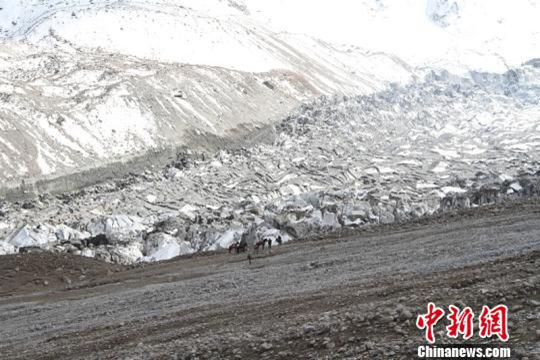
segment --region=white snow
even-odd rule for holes
[[[438,173],[446,172],[449,165],[447,162],[439,162],[436,167],[432,169],[433,172]]]
[[[441,188],[442,192],[446,195],[452,193],[464,193],[468,190],[457,187],[447,186]]]
[[[524,188],[517,182],[510,184],[510,188],[514,190],[516,192],[518,192],[522,190]]]
[[[91,249],[87,248],[84,248],[81,253],[81,256],[92,258],[96,257],[95,256],[95,251]]]
[[[416,188],[419,190],[425,189],[429,189],[438,188],[438,186],[436,184],[430,183],[419,182],[416,184]]]
[[[231,229],[222,234],[212,246],[208,248],[208,251],[213,251],[221,249],[226,249],[232,244],[236,241],[240,240],[243,229]]]
[[[187,204],[185,205],[178,211],[192,221],[195,221],[197,215],[196,214],[197,208],[189,204]]]
[[[433,149],[433,151],[445,157],[446,158],[458,158],[460,157],[459,153],[455,150],[445,149],[441,149],[436,147],[436,148]]]
[[[161,244],[157,251],[154,252],[150,255],[142,258],[141,261],[146,262],[163,261],[171,259],[178,256],[191,254],[195,252],[195,251],[188,242],[183,241],[179,243],[177,242],[168,242]]]
[[[335,1],[283,0],[253,2],[248,5],[256,10],[254,16],[264,19],[274,28],[286,31],[307,33],[326,40],[357,45],[374,52],[379,51],[397,55],[414,65],[438,65],[455,70],[474,69],[504,71],[509,66],[517,66],[529,59],[538,56],[536,50],[540,43],[540,24],[538,20],[540,5],[537,1],[475,0],[402,0],[398,1],[342,0]],[[434,14],[444,19],[438,22],[434,20]]]
[[[65,225],[60,225],[55,228],[54,232],[58,240],[63,241],[64,241],[83,239],[91,236],[89,233],[83,233],[79,231],[69,227]]]
[[[146,199],[146,201],[153,204],[154,203],[157,201],[157,197],[154,195],[147,195],[145,199]]]
[[[16,253],[16,249],[15,246],[14,246],[9,243],[2,241],[0,241],[0,256],[5,255],[15,254]]]
[[[147,228],[142,218],[136,216],[124,215],[114,215],[112,216],[104,217],[95,219],[86,226],[86,230],[93,236],[104,234],[111,241],[117,242],[118,241],[122,242],[131,240],[138,237],[142,231],[146,230]]]
[[[269,43],[286,50],[274,33],[300,34],[340,44],[348,44],[368,50],[374,56],[381,52],[399,56],[411,64],[420,66],[438,64],[442,67],[457,69],[471,68],[498,71],[504,70],[509,66],[516,66],[538,55],[535,51],[540,43],[540,27],[537,20],[540,7],[537,1],[475,0],[403,0],[399,1],[379,0],[339,0],[335,1],[287,0],[262,1],[258,0],[235,0],[236,8],[227,2],[214,0],[159,0],[110,2],[105,0],[73,0],[68,3],[34,0],[12,0],[3,2],[0,17],[0,27],[4,37],[28,37],[36,43],[52,29],[54,33],[78,45],[159,60],[226,67],[251,71],[264,71],[288,68],[288,62],[266,50]]]
[[[20,228],[11,234],[5,241],[16,248],[26,247],[30,247],[35,246],[40,247],[44,246],[48,244],[50,240],[48,237],[43,234],[34,231],[27,225]]]
[[[138,242],[133,242],[123,246],[117,246],[110,250],[111,255],[116,261],[114,262],[127,265],[131,264],[137,261],[143,257],[140,247],[142,246]]]
[[[138,1],[74,0],[66,3],[49,0],[14,0],[5,3],[0,14],[0,37],[7,40],[24,39],[27,43],[17,43],[23,50],[9,46],[0,53],[0,62],[7,64],[5,78],[13,70],[23,70],[26,75],[43,70],[53,73],[58,64],[49,57],[25,56],[22,62],[16,55],[28,52],[71,54],[74,59],[91,54],[104,62],[118,54],[128,55],[118,62],[129,65],[140,60],[143,66],[125,66],[114,71],[104,71],[102,63],[71,63],[64,57],[59,58],[61,76],[49,77],[40,73],[27,83],[0,85],[10,92],[23,91],[66,101],[82,93],[88,97],[77,98],[77,103],[62,104],[62,109],[74,110],[60,128],[50,116],[39,118],[35,112],[22,114],[23,119],[38,118],[39,126],[32,134],[36,147],[35,162],[41,175],[55,173],[61,169],[98,159],[108,161],[171,145],[177,145],[183,134],[170,130],[183,126],[200,134],[207,132],[219,135],[240,127],[239,116],[232,111],[241,103],[257,107],[275,97],[269,89],[259,103],[252,103],[243,97],[254,89],[251,81],[261,82],[270,74],[254,74],[260,72],[279,73],[271,81],[283,95],[299,101],[323,94],[366,93],[382,89],[390,82],[405,82],[411,80],[416,66],[434,66],[462,72],[466,70],[503,71],[536,56],[540,35],[540,27],[536,21],[539,5],[534,1],[472,0],[404,0],[272,1],[238,0],[231,2],[212,0],[154,0]],[[462,154],[478,155],[485,150],[480,145],[475,147],[460,149],[433,149],[448,158],[459,158]],[[23,175],[32,167],[0,157],[0,170]],[[450,124],[442,124],[433,130],[438,136],[458,134],[467,130]],[[490,126],[498,120],[489,114],[480,114],[472,121],[482,126]],[[314,93],[309,93],[286,79],[302,79]],[[526,152],[532,144],[508,144],[517,152]],[[178,64],[187,71],[159,77]],[[13,114],[34,106],[11,104]],[[12,119],[0,124],[2,128],[19,123],[21,119]],[[22,150],[9,142],[3,141],[13,154]],[[243,79],[241,73],[223,72],[232,68],[250,75]],[[60,109],[46,109],[41,112],[56,114]],[[218,91],[211,86],[229,84]],[[137,88],[144,78],[144,92]],[[168,98],[171,93],[183,95],[178,98]],[[45,143],[54,143],[49,150]],[[196,78],[203,75],[207,82]]]
[[[251,130],[283,118],[302,101],[333,94],[354,95],[377,92],[396,82],[419,81],[435,67],[462,73],[471,69],[499,73],[533,58],[540,47],[539,2],[527,0],[318,0],[229,1],[207,0],[74,0],[65,2],[49,0],[0,0],[0,179],[17,183],[22,176],[52,176],[121,160],[150,151],[195,143],[197,139],[193,134],[223,136],[244,128]],[[335,152],[310,157],[297,149],[309,149],[309,143],[297,143],[296,137],[284,140],[281,147],[295,156],[274,166],[269,175],[273,186],[269,192],[241,194],[259,206],[280,196],[299,195],[314,189],[343,188],[355,183],[355,191],[362,192],[361,177],[398,181],[417,172],[432,172],[428,178],[416,177],[407,187],[412,191],[438,189],[465,166],[493,160],[496,147],[518,158],[540,147],[538,106],[514,104],[511,97],[490,90],[490,104],[479,110],[463,94],[439,96],[443,103],[417,105],[419,110],[407,111],[401,103],[394,103],[372,115],[360,113],[366,107],[359,105],[355,117],[339,124],[366,134],[355,149],[334,146]],[[97,209],[93,214],[100,217],[81,230],[112,236],[112,242],[142,241],[141,233],[148,228],[143,219]],[[145,250],[117,244],[115,256],[132,261],[139,258],[163,260],[193,251],[194,245],[168,235],[145,244]],[[60,241],[88,236],[66,227],[43,230],[24,226],[8,238],[15,246],[46,245],[53,233]],[[192,173],[171,168],[167,176],[178,186],[195,182],[193,173],[201,178],[227,172],[228,159],[215,159]],[[373,153],[373,142],[392,141],[392,133],[385,131],[384,121],[401,124],[411,130],[397,140],[391,156]],[[206,193],[186,200],[178,213],[193,223],[209,204],[204,201]],[[225,248],[238,238],[242,231],[225,227],[203,246]],[[335,215],[317,210],[309,214],[309,223],[331,227],[339,224]],[[233,194],[246,185],[244,176],[231,175],[218,184]],[[142,186],[136,197],[149,209],[159,198]],[[320,170],[331,166],[332,179],[303,172],[321,160]],[[518,69],[527,86],[540,85],[531,67]],[[460,193],[466,190],[453,186],[440,188],[439,194]],[[121,208],[124,197],[118,196],[109,203]],[[511,191],[522,191],[520,183],[511,184]],[[452,116],[441,117],[447,108],[452,109]],[[341,139],[328,136],[327,141],[336,143]],[[363,157],[352,156],[351,151],[362,152]],[[83,255],[94,256],[96,252],[86,251]],[[407,112],[404,119],[395,116]],[[390,201],[388,194],[380,200]]]

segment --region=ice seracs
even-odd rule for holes
[[[203,141],[208,135],[219,139],[245,128],[245,134],[276,122],[301,103],[323,95],[352,95],[372,93],[386,88],[392,83],[407,83],[418,77],[419,68],[432,67],[462,74],[475,70],[479,79],[486,72],[501,72],[520,65],[534,57],[540,41],[540,28],[537,21],[538,3],[526,1],[519,2],[470,0],[345,1],[337,5],[330,1],[263,2],[252,0],[227,1],[157,0],[136,1],[76,0],[67,2],[18,0],[6,2],[0,11],[0,64],[0,96],[3,112],[1,127],[15,136],[0,135],[0,179],[11,189],[20,187],[21,175],[33,180],[55,177],[113,164],[154,152],[162,153],[178,146],[215,150]],[[294,185],[289,191],[299,193]]]
[[[40,231],[31,229],[29,225],[25,225],[17,230],[7,237],[6,242],[16,248],[33,247],[44,247],[57,239],[51,237],[47,231]]]
[[[437,212],[490,204],[505,198],[538,194],[540,110],[538,103],[540,75],[536,52],[539,35],[534,2],[462,1],[349,1],[336,6],[334,2],[300,0],[293,2],[163,0],[129,1],[76,0],[68,3],[20,0],[7,3],[0,12],[0,113],[0,196],[17,194],[41,196],[34,204],[0,203],[2,253],[32,246],[126,264],[142,261],[159,261],[189,253],[223,249],[244,235],[252,242],[267,236],[298,239],[349,228],[405,221]],[[287,21],[286,17],[307,19],[303,23]],[[72,195],[67,190],[86,188]]]
[[[185,241],[178,241],[173,238],[171,238],[166,241],[161,242],[155,249],[149,252],[147,256],[140,258],[140,261],[147,262],[163,261],[171,259],[179,256],[191,254],[195,252],[190,243]]]
[[[136,216],[120,215],[115,215],[107,217],[99,218],[92,221],[86,226],[86,231],[90,233],[92,236],[105,235],[108,241],[112,243],[123,242],[128,242],[134,237],[141,236],[139,235],[149,227],[144,224],[144,219]]]

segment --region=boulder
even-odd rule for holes
[[[143,259],[143,261],[163,261],[178,256],[194,253],[195,251],[191,245],[191,243],[172,236],[164,233],[154,233],[147,238],[144,244],[144,252],[146,255]]]
[[[395,216],[391,213],[387,211],[384,211],[380,216],[380,223],[383,224],[391,224],[395,222]]]
[[[243,231],[243,229],[231,229],[224,232],[208,250],[213,251],[221,249],[228,249],[230,245],[234,243],[236,241],[240,241],[241,239],[241,235]]]
[[[318,193],[308,192],[300,195],[300,198],[310,205],[314,208],[320,208],[321,206],[321,195]]]
[[[191,205],[187,204],[186,203],[179,211],[181,216],[194,223],[197,218],[197,208]]]
[[[174,167],[169,167],[171,168],[168,168],[165,174],[165,177],[170,180],[176,179],[181,177],[182,175],[182,171]]]
[[[95,259],[107,262],[111,262],[111,255],[108,250],[107,247],[103,246],[100,246],[94,250],[95,255]]]
[[[175,242],[164,244],[156,251],[152,255],[144,257],[141,260],[145,262],[163,261],[166,260],[171,259],[180,255],[180,245]]]
[[[347,206],[344,211],[344,217],[343,222],[345,226],[356,226],[360,225],[369,221],[372,210],[372,208],[369,203],[365,202],[360,202],[351,206]]]
[[[101,235],[92,236],[86,239],[83,239],[81,242],[82,245],[88,247],[97,247],[105,245],[109,245],[109,240],[108,240],[106,235],[103,234],[99,234]]]
[[[467,209],[471,207],[471,203],[469,197],[465,194],[452,194],[443,198],[441,201],[440,207],[442,211],[450,210]]]
[[[159,232],[165,233],[169,235],[175,236],[179,236],[179,234],[185,233],[185,221],[175,216],[171,216],[167,218],[162,220],[161,220],[154,224],[154,229]]]
[[[5,241],[16,248],[29,247],[44,247],[49,244],[51,240],[47,234],[43,232],[39,232],[32,230],[27,224],[12,233]]]
[[[284,230],[294,238],[302,238],[308,235],[313,232],[314,223],[308,219],[304,218],[304,219],[297,221],[289,222],[284,225]]]
[[[140,237],[143,231],[148,230],[142,218],[136,216],[122,215],[114,215],[112,216],[99,218],[94,220],[86,226],[86,230],[94,237],[100,235],[105,235],[111,243],[124,242],[128,242],[133,239]]]
[[[312,205],[305,201],[302,197],[298,196],[293,196],[288,199],[282,203],[278,207],[278,212],[286,214],[294,214],[296,217],[296,219],[300,219],[304,217],[314,209]]]
[[[146,262],[162,261],[171,259],[178,256],[190,254],[194,253],[195,251],[191,246],[191,244],[185,241],[181,241],[178,243],[174,241],[162,244],[157,250],[148,256],[142,258],[141,261]]]
[[[477,191],[473,194],[471,199],[473,204],[481,206],[486,205],[497,203],[501,200],[501,196],[500,189],[496,187],[483,187]]]
[[[141,250],[142,245],[139,243],[130,243],[129,245],[123,246],[119,245],[112,247],[109,251],[111,258],[111,262],[119,264],[126,265],[132,264],[142,258],[143,254]]]
[[[81,252],[81,256],[92,258],[94,258],[96,255],[95,251],[91,249],[87,248],[84,248]]]
[[[90,233],[84,233],[69,227],[65,225],[61,225],[56,227],[55,232],[56,238],[60,241],[71,241],[84,239],[90,237]]]
[[[165,244],[177,242],[177,239],[169,234],[159,232],[157,233],[153,233],[148,236],[144,242],[143,250],[144,254],[149,255],[157,251],[161,247]]]
[[[323,215],[322,223],[322,227],[324,231],[332,231],[341,227],[341,224],[339,223],[337,214],[332,212],[326,211],[325,211]]]

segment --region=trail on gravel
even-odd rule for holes
[[[104,264],[101,272],[97,263],[65,266],[71,273],[69,283],[61,280],[61,259],[48,269],[34,267],[28,270],[32,260],[54,255],[44,253],[2,257],[0,303],[0,359],[118,359],[176,358],[207,359],[232,358],[362,358],[366,359],[411,358],[419,345],[425,345],[424,334],[415,327],[416,316],[424,312],[429,301],[445,307],[451,304],[466,305],[477,311],[484,305],[494,306],[503,303],[510,307],[510,343],[514,358],[539,358],[540,314],[540,202],[535,199],[468,210],[406,224],[368,228],[351,236],[290,243],[254,254],[251,266],[245,256],[220,253],[180,258],[142,268],[129,268]],[[437,334],[439,342],[446,343],[452,340]],[[65,264],[72,264],[71,256],[63,255]],[[469,343],[481,342],[479,337],[473,337]],[[20,277],[20,287],[12,284]],[[5,295],[9,277],[9,296]]]

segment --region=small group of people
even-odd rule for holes
[[[229,253],[236,252],[236,254],[242,253],[247,251],[248,245],[247,247],[247,242],[242,240],[241,242],[237,241],[233,243],[229,246]]]
[[[244,252],[246,252],[248,247],[246,239],[243,237],[241,241],[236,241],[229,246],[229,253],[234,253],[238,254]],[[258,253],[259,248],[265,249],[265,246],[268,245],[268,249],[271,250],[273,239],[271,238],[264,238],[256,242],[254,246],[254,250]],[[280,235],[275,240],[278,245],[282,245],[283,241]]]
[[[268,249],[271,250],[273,239],[271,238],[264,238],[261,240],[257,241],[254,247],[255,251],[259,251],[258,250],[261,246],[264,251],[266,244],[268,244]],[[281,237],[282,236],[278,236],[275,240],[278,245],[280,245],[284,242],[283,241]]]

